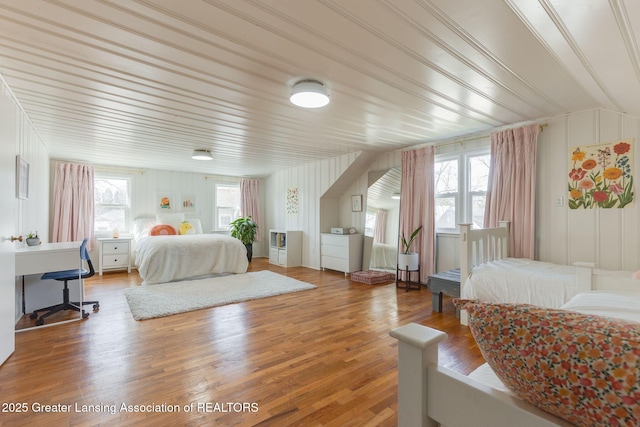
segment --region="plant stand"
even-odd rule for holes
[[[402,280],[400,280],[400,273],[405,271],[405,277],[404,286],[406,293],[410,290],[421,290],[420,275],[420,268],[419,263],[417,269],[413,270],[409,270],[408,266],[405,270],[400,269],[399,265],[397,265],[396,278],[396,288],[402,288]],[[418,272],[418,281],[416,282],[410,280],[411,276],[409,275],[412,273]]]

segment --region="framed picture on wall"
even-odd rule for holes
[[[357,195],[353,195],[352,198],[352,212],[360,212],[363,210],[362,206],[362,202],[363,198],[361,194]]]
[[[28,199],[29,195],[29,172],[30,164],[24,159],[19,154],[16,158],[16,197],[23,199]]]
[[[175,212],[174,202],[174,198],[172,194],[168,193],[157,193],[156,200],[156,213]]]
[[[181,195],[181,211],[184,212],[196,212],[196,196],[193,194],[184,194],[186,195]]]

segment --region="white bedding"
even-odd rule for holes
[[[559,308],[578,293],[578,286],[576,282],[576,268],[572,266],[567,266],[527,259],[513,258],[507,258],[483,264],[474,267],[462,290],[461,295],[462,299],[476,299],[487,302],[497,302],[526,303],[551,308]]]
[[[371,269],[380,270],[378,269],[389,270],[395,272],[397,267],[397,257],[398,249],[397,245],[383,244],[374,242],[372,246],[372,252],[370,266]]]
[[[136,243],[135,263],[145,285],[163,283],[219,273],[243,273],[247,271],[248,263],[245,246],[237,239],[226,235],[210,234],[189,235],[149,236],[140,238]]]

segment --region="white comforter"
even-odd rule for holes
[[[162,283],[218,273],[243,273],[247,271],[248,263],[245,246],[237,239],[226,235],[210,234],[189,235],[150,236],[139,239],[136,243],[135,263],[144,285]]]
[[[474,267],[461,292],[461,297],[465,299],[476,299],[487,302],[495,302],[526,303],[549,308],[559,308],[577,294],[576,271],[575,267],[525,259],[515,258],[507,258]]]

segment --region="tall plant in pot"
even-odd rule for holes
[[[247,250],[247,258],[250,263],[252,259],[252,245],[258,232],[258,225],[251,219],[251,215],[246,217],[238,217],[230,223],[230,235],[240,240],[245,246]]]
[[[411,271],[417,270],[419,266],[419,254],[414,252],[410,252],[411,245],[422,229],[422,225],[413,231],[408,240],[407,239],[403,231],[401,238],[402,250],[398,257],[398,265],[401,270],[405,270],[407,269]]]

